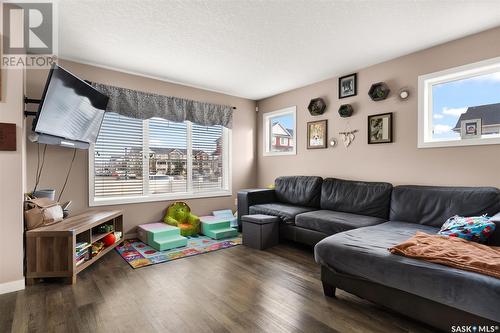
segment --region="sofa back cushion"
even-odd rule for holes
[[[437,227],[441,227],[447,219],[455,215],[463,216],[467,217],[472,216],[479,216],[485,214],[491,216],[500,211],[500,190],[493,187],[448,187],[406,185],[394,187],[392,195],[390,213],[390,220],[395,221],[408,222]]]
[[[275,180],[275,191],[276,197],[279,202],[291,204],[308,207],[312,207],[316,208],[319,207],[322,179],[321,177],[311,176],[283,176],[285,177],[280,177]]]
[[[355,181],[332,178],[328,178],[323,181],[321,196],[321,209],[337,211],[388,219],[392,187],[392,184],[381,182],[373,182]]]

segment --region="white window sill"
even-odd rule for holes
[[[418,148],[429,148],[450,147],[470,146],[477,145],[485,145],[500,144],[500,138],[496,136],[488,137],[484,136],[483,138],[459,139],[447,140],[443,140],[429,141],[419,142]]]
[[[232,192],[229,190],[223,190],[218,192],[194,193],[182,193],[160,194],[154,194],[147,196],[134,196],[120,197],[98,198],[89,198],[89,206],[92,207],[112,205],[129,204],[152,202],[163,201],[170,201],[190,199],[210,198],[215,197],[223,197],[232,196]]]

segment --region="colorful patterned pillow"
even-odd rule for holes
[[[457,237],[472,241],[483,243],[487,240],[488,237],[492,235],[495,229],[495,223],[490,221],[490,218],[485,215],[481,216],[473,217],[466,217],[454,216],[448,219],[443,225],[438,233],[438,234],[453,237]]]

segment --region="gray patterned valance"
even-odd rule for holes
[[[221,125],[228,128],[232,128],[232,116],[233,108],[230,106],[212,104],[174,97],[166,96],[123,88],[92,82],[91,85],[98,90],[109,97],[107,111],[117,113],[131,118],[148,119],[153,117],[157,117],[176,122],[181,122],[187,120],[197,124],[206,126]]]

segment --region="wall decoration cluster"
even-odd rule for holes
[[[328,121],[326,120],[322,120],[310,122],[307,123],[307,149],[318,149],[327,148],[327,143]]]
[[[310,104],[309,102],[308,109],[309,111],[312,116],[322,115],[325,112],[326,108],[326,104],[322,98],[313,98],[315,99],[311,99]]]
[[[390,143],[393,142],[393,113],[385,113],[383,114],[372,115],[368,116],[368,144]]]
[[[393,143],[393,112],[373,115],[368,116],[368,144]],[[328,121],[325,119],[307,123],[307,149],[323,149],[329,147],[335,147],[338,140],[334,137],[328,139]],[[348,75],[343,76],[338,79],[338,98],[341,99],[351,97],[357,95],[357,73],[353,73]],[[390,89],[384,81],[372,84],[368,92],[369,97],[374,101],[381,101],[386,99],[390,93]],[[326,104],[322,97],[310,99],[307,109],[312,116],[323,115],[326,109]],[[349,129],[349,120],[343,132],[339,132],[340,138],[346,149],[350,146],[355,139],[355,134],[359,131]],[[338,110],[338,114],[343,118],[349,118],[355,113],[352,104],[341,104]],[[477,127],[470,120],[468,124],[463,124],[463,133],[469,137],[477,134]],[[398,92],[398,96],[400,100],[406,100],[409,96],[409,90],[406,88],[401,88]]]

